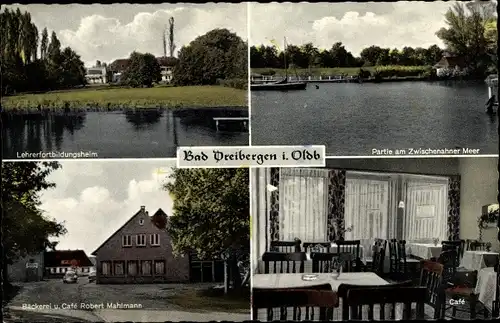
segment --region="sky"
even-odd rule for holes
[[[167,182],[168,173],[175,164],[175,160],[169,161],[146,160],[134,161],[127,160],[121,161],[104,161],[100,160],[92,161],[78,160],[80,161],[61,161],[62,168],[49,175],[48,181],[55,183],[56,187],[42,192],[41,197],[42,204],[41,209],[45,211],[45,216],[64,223],[68,232],[63,236],[56,239],[59,243],[57,247],[59,250],[70,249],[83,249],[89,255],[136,213],[140,210],[140,206],[145,206],[150,215],[162,208],[168,215],[172,215],[173,202],[168,192],[161,189],[163,184]]]
[[[157,56],[163,55],[162,33],[168,26],[169,17],[175,17],[175,43],[179,49],[196,38],[215,28],[226,28],[247,40],[248,31],[247,26],[247,4],[165,4],[141,5],[135,4],[115,4],[105,5],[101,4],[83,5],[76,4],[64,5],[53,5],[37,4],[4,6],[13,9],[19,8],[23,11],[29,11],[41,34],[44,27],[48,28],[49,34],[54,30],[61,42],[62,47],[69,46],[79,54],[87,67],[92,66],[98,60],[109,63],[120,58],[127,58],[132,51],[149,52]]]
[[[342,42],[347,50],[358,56],[363,48],[375,45],[382,47],[401,48],[405,46],[418,47],[428,47],[435,44],[442,48],[443,44],[435,34],[441,27],[445,27],[444,14],[454,3],[437,1],[429,2],[376,2],[314,3],[268,3],[264,4],[254,3],[250,5],[248,15],[251,23],[249,44],[254,45],[272,45],[270,40],[274,39],[282,45],[284,36],[289,44],[300,45],[310,42],[320,48],[330,48],[335,42]]]

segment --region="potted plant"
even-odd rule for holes
[[[434,246],[437,246],[439,244],[439,240],[441,239],[437,238],[434,238],[433,240]]]

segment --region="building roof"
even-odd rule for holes
[[[156,227],[160,229],[165,229],[167,225],[168,221],[168,217],[166,213],[160,208],[151,216],[149,216],[149,218]],[[147,215],[147,213],[144,206],[141,206],[141,209],[137,212],[127,221],[100,245],[91,255],[95,256],[99,250],[129,223],[138,215],[142,212],[146,212]]]
[[[54,251],[47,251],[44,255],[44,259],[45,267],[69,267],[73,265],[76,260],[77,266],[82,266],[84,267],[89,266],[93,266],[93,264],[90,260],[86,254],[84,250],[58,250]]]
[[[443,56],[441,60],[437,63],[436,63],[434,67],[437,68],[454,67],[459,66],[457,67],[463,68],[465,67],[465,63],[463,57],[451,56]]]

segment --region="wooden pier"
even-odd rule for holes
[[[219,131],[219,126],[221,122],[242,122],[245,129],[248,130],[248,127],[249,117],[214,117],[213,120],[215,121],[216,125],[216,131]]]

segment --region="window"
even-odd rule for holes
[[[144,275],[151,275],[152,268],[151,263],[151,261],[147,260],[149,261],[141,261],[141,274]]]
[[[144,219],[140,219],[139,221],[139,225],[143,225],[144,223]]]
[[[155,275],[161,275],[165,274],[165,261],[163,260],[158,260],[154,262],[155,271]]]
[[[150,237],[150,244],[153,246],[159,246],[160,244],[160,235],[158,234],[151,234]]]
[[[124,235],[122,238],[122,247],[131,247],[132,245],[132,237],[129,235]]]
[[[140,234],[136,236],[136,245],[139,246],[146,246],[146,235],[144,234]]]
[[[124,270],[124,262],[122,261],[116,261],[118,262],[114,262],[114,271],[115,275],[124,275],[125,271]]]
[[[302,242],[312,241],[327,241],[327,232],[326,225],[327,221],[328,199],[328,170],[320,169],[282,168],[280,172],[279,197],[279,211],[280,235],[279,239],[285,241],[291,241],[298,237]]]
[[[446,241],[447,225],[447,214],[448,186],[446,178],[400,174],[387,174],[348,172],[346,178],[345,217],[345,227],[353,226],[352,232],[346,232],[345,238],[365,240],[362,244],[369,244],[372,238],[392,239],[390,238],[403,239],[408,241],[440,239]]]
[[[101,271],[103,275],[111,275],[111,263],[108,261],[104,261],[102,262],[101,263]]]
[[[56,273],[56,268],[50,268],[50,273],[52,274]]]
[[[127,267],[127,271],[128,275],[132,276],[136,276],[137,274],[137,262],[135,261],[128,261]]]

